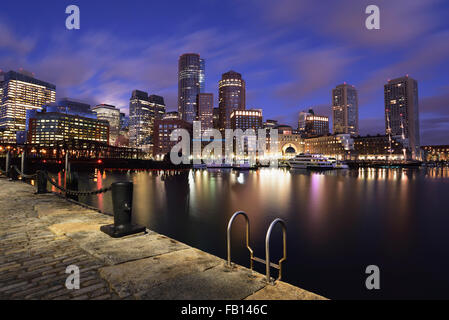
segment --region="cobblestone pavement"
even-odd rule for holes
[[[236,265],[231,269],[225,266],[224,260],[149,230],[146,234],[141,234],[118,239],[113,239],[100,231],[100,226],[113,223],[111,217],[77,205],[53,194],[35,195],[33,186],[18,181],[12,182],[0,177],[0,299],[174,299],[178,300],[185,299],[203,300],[208,299],[256,300],[277,299],[295,300],[304,299],[324,299],[323,297],[280,281],[273,285],[268,285],[261,274]],[[68,265],[76,265],[80,271],[80,290],[70,290],[66,288],[65,283],[68,276],[65,272]]]
[[[100,277],[98,269],[105,265],[101,260],[91,255],[82,249],[71,239],[63,235],[56,235],[48,229],[50,219],[40,219],[35,209],[36,205],[50,203],[67,206],[68,202],[53,195],[37,196],[33,194],[35,188],[30,185],[18,182],[12,183],[1,177],[0,185],[0,299],[114,299],[118,297],[109,286],[107,282]],[[81,275],[80,290],[68,290],[65,286],[65,281],[68,276],[65,272],[67,265],[78,265]]]

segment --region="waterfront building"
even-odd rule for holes
[[[319,137],[309,138],[305,138],[305,153],[318,154],[330,157],[334,157],[340,160],[347,160],[355,158],[354,149],[354,141],[350,134],[338,134],[336,135],[331,135]]]
[[[278,152],[284,159],[288,159],[293,157],[298,154],[304,153],[304,149],[305,145],[304,140],[300,133],[295,131],[291,126],[285,125],[279,125],[274,128],[278,130]]]
[[[161,119],[165,112],[165,105],[163,97],[154,95],[147,96],[149,95],[147,93],[139,90],[134,90],[130,99],[129,114],[130,121],[129,128],[130,142],[131,146],[141,148],[148,152],[151,150],[154,125],[155,120]]]
[[[298,131],[305,137],[314,137],[326,135],[329,133],[329,118],[326,116],[315,115],[313,109],[309,109],[309,111],[303,111],[299,113],[298,127]]]
[[[358,160],[403,160],[407,158],[407,154],[404,154],[404,149],[403,145],[400,140],[392,138],[390,142],[390,136],[384,135],[378,135],[374,136],[363,136],[353,137],[354,143],[354,148],[355,154]]]
[[[171,150],[174,145],[178,143],[177,141],[171,141],[170,138],[171,133],[176,129],[184,129],[188,130],[191,136],[193,128],[192,124],[188,122],[181,119],[161,119],[155,121],[155,127],[153,135],[154,146],[153,149],[153,157],[158,160],[162,160]]]
[[[355,136],[359,134],[358,104],[358,93],[354,86],[345,83],[337,86],[332,92],[332,106],[333,128],[333,134],[349,134]]]
[[[120,130],[120,109],[119,109],[112,105],[104,104],[100,104],[92,108],[92,111],[96,113],[98,119],[107,121],[109,124],[109,143],[112,145],[116,145]]]
[[[231,127],[233,130],[240,129],[244,131],[248,129],[254,129],[257,135],[257,130],[263,128],[262,119],[262,109],[251,109],[247,110],[233,110],[230,116]]]
[[[36,113],[35,117],[31,118],[29,123],[28,142],[37,145],[50,147],[62,145],[68,143],[73,140],[79,140],[96,142],[105,144],[109,144],[109,125],[107,121],[83,117],[69,114],[54,112],[43,112]]]
[[[178,62],[178,106],[179,118],[190,123],[191,123],[196,119],[197,101],[197,96],[205,89],[205,63],[204,59],[201,59],[199,54],[193,53],[187,53],[180,56]]]
[[[422,146],[421,148],[423,151],[424,155],[423,159],[427,162],[432,161],[440,162],[445,161],[449,161],[449,145],[430,145],[426,146]]]
[[[401,139],[406,148],[410,150],[413,159],[420,158],[420,136],[419,117],[418,86],[417,81],[408,76],[387,81],[384,87],[385,113],[386,134],[391,136],[397,139]]]
[[[214,103],[213,98],[213,93],[200,93],[197,97],[197,118],[196,120],[201,122],[201,133],[204,133],[205,131],[213,128],[213,108],[214,110],[213,103]]]
[[[26,130],[26,110],[41,110],[43,105],[54,103],[56,99],[56,86],[47,82],[34,78],[34,74],[28,72],[21,69],[19,72],[11,71],[2,74],[0,81],[1,92],[0,99],[0,138],[3,142],[12,143],[16,143],[16,132]]]
[[[219,113],[220,129],[222,130],[231,128],[231,113],[235,110],[245,110],[246,104],[246,95],[245,82],[242,78],[241,74],[234,71],[230,71],[223,74],[222,78],[219,82]]]

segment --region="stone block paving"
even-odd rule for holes
[[[0,178],[0,299],[117,299],[118,295],[111,289],[106,281],[101,278],[98,271],[104,264],[101,260],[91,255],[82,249],[71,239],[63,235],[56,235],[48,229],[49,224],[48,220],[38,218],[38,214],[34,209],[37,204],[52,204],[69,205],[66,201],[53,195],[34,196],[34,187],[20,182],[11,182]],[[80,290],[69,290],[64,286],[68,276],[65,272],[67,266],[73,264],[80,268]]]

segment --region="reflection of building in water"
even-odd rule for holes
[[[427,161],[449,161],[449,145],[436,145],[434,146],[422,146],[421,149],[423,150],[424,154],[424,160]]]
[[[402,143],[397,139],[392,138],[391,143],[391,150],[390,147],[390,141],[388,135],[379,135],[373,136],[354,137],[354,150],[356,153],[358,160],[404,160],[404,152],[403,154],[404,147]]]

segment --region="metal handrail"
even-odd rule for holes
[[[277,223],[281,223],[283,230],[283,256],[279,261],[277,266],[273,264],[273,267],[275,267],[279,269],[279,275],[276,281],[277,281],[281,280],[282,276],[282,262],[286,261],[287,256],[286,243],[286,227],[285,223],[282,219],[278,218],[271,223],[271,224],[267,232],[265,241],[266,257],[266,281],[269,283],[273,283],[271,282],[270,271],[270,266],[272,265],[270,261],[270,251],[269,244],[272,230]]]
[[[227,232],[227,266],[231,268],[231,228],[234,221],[238,215],[242,215],[245,217],[246,223],[246,246],[250,253],[250,269],[253,270],[253,262],[254,256],[253,251],[249,245],[250,235],[250,228],[249,219],[246,213],[242,211],[238,211],[231,217],[228,223]]]

